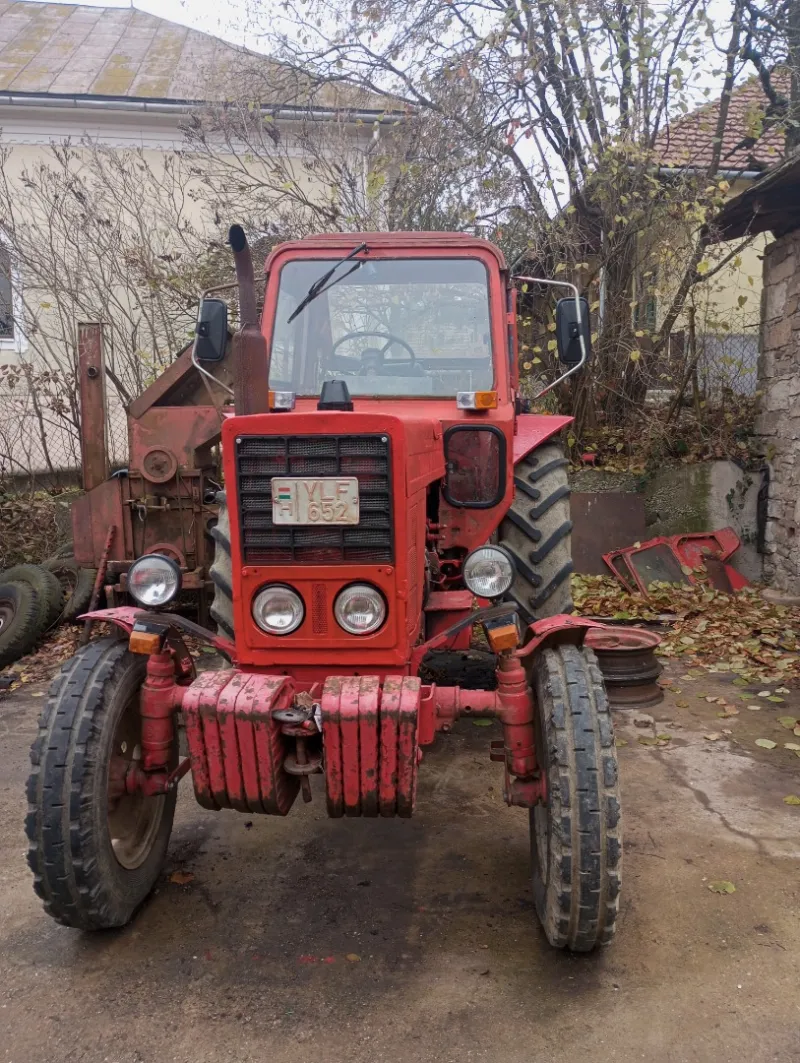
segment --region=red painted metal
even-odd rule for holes
[[[345,677],[332,676],[326,681],[321,700],[322,729],[325,760],[327,807],[330,816],[411,816],[414,807],[418,757],[417,733],[421,688],[419,678],[402,676],[386,677],[382,690],[378,676]]]
[[[560,432],[573,421],[572,417],[566,416],[531,414],[519,414],[516,419],[515,433],[513,439],[513,464],[517,463],[529,453]]]
[[[724,528],[716,531],[656,537],[637,545],[623,548],[603,554],[603,560],[624,586],[632,593],[637,590],[647,597],[648,587],[632,560],[635,555],[661,547],[671,552],[676,559],[675,570],[676,581],[696,585],[701,581],[694,570],[703,567],[707,558],[726,563],[742,543],[733,528]],[[726,565],[720,590],[736,590],[749,585],[749,581],[731,566]],[[714,568],[708,574],[712,584],[716,586]]]
[[[180,690],[175,681],[175,670],[171,653],[168,649],[163,652],[150,655],[147,659],[147,671],[140,695],[142,767],[144,771],[162,771],[169,767],[175,736],[173,719],[176,706],[176,690]]]
[[[95,579],[87,615],[97,608],[105,583],[109,555],[116,532],[116,528],[112,523],[108,528],[105,545]],[[80,645],[86,645],[89,640],[92,624],[92,620],[88,618],[84,621],[84,625],[80,640]]]
[[[281,732],[281,724],[272,718],[272,713],[290,705],[293,697],[293,686],[289,677],[236,672],[211,672],[202,674],[185,690],[182,707],[191,759],[195,796],[202,806],[215,809],[232,808],[248,812],[287,815],[300,787],[299,779],[283,770],[284,759],[291,750],[291,744]]]
[[[454,590],[452,591],[434,591],[429,594],[424,606],[426,623],[426,640],[433,639],[459,620],[467,617],[472,613],[476,600],[472,592],[465,590]],[[469,648],[472,634],[471,626],[465,626],[448,644],[456,650]]]
[[[550,642],[565,642],[581,645],[589,629],[605,629],[605,625],[600,623],[579,617],[575,617],[568,615],[561,614],[536,621],[529,626],[523,647],[516,652],[517,657],[524,660],[533,654],[542,646]]]

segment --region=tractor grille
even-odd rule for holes
[[[237,439],[237,477],[243,559],[246,564],[270,564],[390,563],[394,560],[389,437],[377,435],[315,436],[247,436]],[[359,482],[359,524],[346,526],[274,526],[272,518],[272,477],[356,477]]]

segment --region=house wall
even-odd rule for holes
[[[75,468],[78,451],[75,425],[37,407],[36,398],[18,377],[12,388],[1,367],[27,365],[70,366],[74,356],[69,347],[78,319],[99,320],[100,314],[60,303],[20,269],[15,269],[15,337],[0,339],[0,476]],[[1,176],[20,195],[20,219],[29,219],[32,199],[26,191],[23,174],[54,163],[53,146],[70,145],[78,157],[74,165],[80,167],[81,146],[87,139],[109,151],[139,151],[154,174],[163,173],[166,162],[181,152],[183,175],[192,165],[180,124],[187,116],[181,112],[102,110],[83,107],[0,104],[0,146],[5,150]],[[198,232],[218,235],[228,219],[217,219],[201,176],[186,176],[180,187],[180,215]],[[298,129],[294,122],[280,121],[280,157],[303,184],[311,201],[327,192],[320,180],[306,168]],[[114,288],[113,293],[121,313],[112,315],[116,342],[107,352],[107,363],[114,367],[114,346],[139,351],[133,335],[142,336],[135,324],[141,292]],[[127,446],[124,411],[115,389],[110,387],[109,447],[113,457],[124,462]],[[191,314],[187,311],[179,342],[150,334],[143,345],[156,362],[164,365],[191,334]],[[372,131],[351,126],[332,127],[332,138],[363,151]],[[39,217],[35,226],[47,241],[47,217]],[[259,177],[258,163],[248,159],[249,172]],[[193,165],[202,170],[203,160]]]
[[[765,577],[777,590],[793,595],[800,594],[800,230],[773,241],[766,249],[764,260],[764,284],[759,387],[762,393],[761,408],[756,428],[764,443],[764,451],[770,471],[765,547]]]

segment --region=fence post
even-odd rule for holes
[[[105,371],[102,325],[98,323],[78,323],[78,350],[79,370],[78,377],[81,421],[80,428],[83,481],[83,489],[88,492],[108,478],[108,458],[106,444],[106,412]]]

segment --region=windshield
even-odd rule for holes
[[[309,290],[333,266],[331,260],[291,261],[282,268],[271,351],[270,388],[308,396],[319,396],[324,380],[344,379],[352,396],[429,396],[452,397],[459,391],[490,390],[493,384],[487,269],[480,261],[461,259],[352,260],[341,263],[317,295],[308,300]]]

